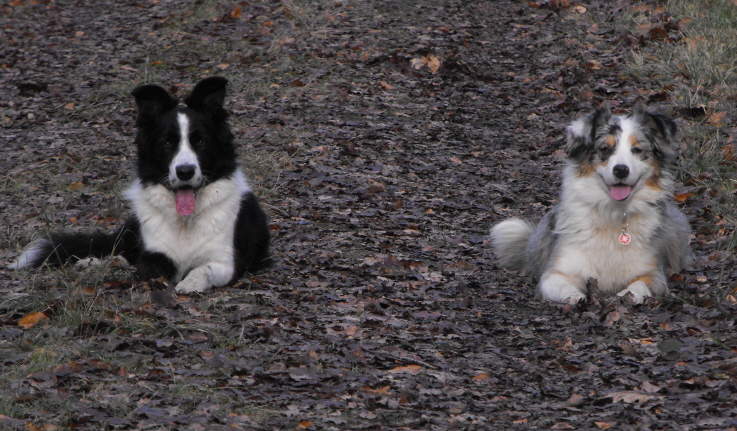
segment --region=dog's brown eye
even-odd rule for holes
[[[613,148],[607,145],[602,145],[598,150],[601,157],[606,157],[613,152]]]
[[[643,153],[644,151],[642,148],[638,147],[633,147],[631,150],[632,154],[638,155]]]
[[[164,141],[164,143],[166,147],[170,149],[175,147],[179,141],[179,137],[177,134],[173,133],[169,133],[165,136]]]
[[[201,146],[203,142],[202,135],[198,133],[192,133],[189,138],[190,144],[195,145],[193,146],[197,147]]]

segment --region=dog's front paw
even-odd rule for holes
[[[74,265],[75,269],[79,271],[89,268],[94,267],[100,267],[104,266],[113,267],[121,267],[125,268],[130,266],[129,262],[121,256],[114,256],[111,258],[104,258],[104,259],[93,257],[86,258],[78,260]]]
[[[575,305],[581,301],[586,299],[586,294],[572,284],[568,278],[559,274],[549,274],[542,277],[538,287],[541,297],[546,300],[550,301],[573,304]]]
[[[79,271],[89,268],[93,267],[102,266],[103,264],[103,260],[98,258],[92,257],[81,259],[75,263],[74,268]]]
[[[633,302],[637,304],[642,304],[646,298],[653,296],[652,292],[646,284],[642,281],[636,281],[628,286],[626,289],[618,293],[617,296],[622,297],[631,293]]]
[[[206,277],[199,277],[195,274],[191,274],[176,285],[175,289],[177,293],[183,294],[196,293],[201,293],[207,291],[211,287],[208,282]]]
[[[233,266],[228,264],[224,264],[212,262],[193,269],[176,287],[176,292],[183,293],[204,292],[215,286],[225,285],[233,277]]]
[[[587,297],[586,296],[585,294],[580,292],[581,291],[576,290],[576,292],[572,292],[570,296],[564,298],[559,302],[567,303],[573,305],[575,305],[582,301],[585,301]]]

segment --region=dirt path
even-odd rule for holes
[[[733,320],[716,310],[669,301],[636,306],[601,302],[575,308],[537,302],[528,279],[496,268],[485,238],[492,223],[510,215],[541,216],[556,199],[564,126],[601,99],[625,108],[659,90],[621,82],[616,64],[622,61],[623,35],[615,16],[627,4],[593,3],[582,9],[532,8],[525,1],[471,2],[458,0],[411,2],[192,2],[78,3],[5,6],[0,109],[0,165],[5,173],[0,218],[9,231],[0,255],[7,262],[34,233],[48,226],[108,227],[128,213],[117,193],[131,177],[134,109],[128,90],[147,79],[184,92],[199,77],[217,74],[231,79],[230,107],[243,159],[270,213],[277,264],[270,270],[202,297],[175,297],[164,287],[130,283],[126,270],[57,274],[0,272],[4,303],[0,320],[0,362],[17,374],[4,378],[0,422],[21,429],[26,421],[85,429],[146,429],[159,426],[181,429],[605,429],[725,429],[735,424],[734,391]],[[20,317],[41,310],[50,318],[29,330],[18,328]],[[43,366],[30,367],[41,348],[59,349]],[[701,273],[694,271],[673,286],[685,295]],[[97,312],[74,320],[70,310],[86,305]]]

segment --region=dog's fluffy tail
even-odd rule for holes
[[[134,262],[139,252],[139,243],[137,235],[132,228],[134,224],[130,222],[112,233],[101,231],[85,233],[52,233],[46,238],[38,239],[28,246],[24,251],[8,268],[15,269],[36,268],[46,264],[58,266],[88,258],[96,258],[100,259],[117,255],[121,255],[130,262]]]
[[[491,237],[494,253],[498,259],[501,266],[508,269],[520,271],[526,268],[526,249],[535,226],[524,220],[517,218],[512,218],[501,222],[494,226],[491,230]]]

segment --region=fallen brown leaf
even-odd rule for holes
[[[40,312],[31,312],[22,318],[18,321],[18,325],[24,328],[24,329],[28,329],[34,326],[42,320],[47,319],[47,317],[44,313]]]
[[[392,369],[387,372],[395,374],[406,374],[417,375],[422,371],[422,367],[418,365],[408,365],[406,366],[400,366]]]

